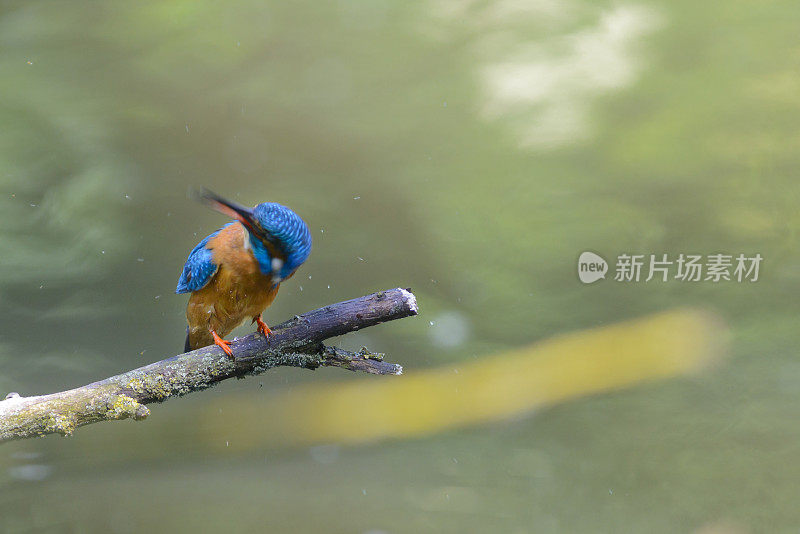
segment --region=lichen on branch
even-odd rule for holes
[[[219,347],[211,346],[175,356],[71,390],[45,395],[24,397],[12,392],[0,404],[0,442],[55,433],[70,435],[77,427],[101,421],[131,418],[135,420],[145,419],[151,413],[145,405],[209,388],[222,380],[260,373],[277,366],[289,366],[311,369],[328,366],[381,375],[398,375],[402,373],[401,365],[385,362],[382,354],[372,353],[365,348],[357,353],[323,345],[325,339],[392,320],[417,315],[416,297],[408,290],[397,288],[334,304],[298,316],[274,328],[269,338],[254,333],[231,343],[234,359],[229,358]]]

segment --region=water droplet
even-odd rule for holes
[[[470,335],[470,322],[466,315],[454,310],[439,313],[433,321],[429,321],[433,327],[428,333],[433,344],[440,347],[449,348],[456,347],[466,342]]]

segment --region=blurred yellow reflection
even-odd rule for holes
[[[709,313],[683,309],[658,314],[614,325],[576,332],[474,361],[460,362],[433,369],[407,369],[402,377],[368,377],[343,383],[311,384],[257,399],[250,395],[228,397],[217,402],[198,418],[203,436],[211,444],[242,450],[266,446],[324,443],[358,443],[387,438],[400,438],[429,434],[450,428],[512,417],[557,402],[657,379],[689,373],[703,368],[722,354],[726,335],[721,321]],[[219,436],[231,436],[224,444],[220,442]]]

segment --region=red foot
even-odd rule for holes
[[[254,317],[253,321],[257,323],[257,331],[261,333],[266,339],[272,332],[266,323],[262,320],[261,315],[257,315],[259,316]]]
[[[217,333],[213,329],[209,331],[212,334],[215,344],[221,348],[230,358],[234,359],[233,353],[229,346],[232,342],[227,340],[220,338]]]

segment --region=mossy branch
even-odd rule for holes
[[[383,356],[363,349],[357,353],[322,345],[323,340],[384,322],[418,314],[416,300],[410,291],[398,288],[327,306],[294,318],[274,328],[269,340],[256,333],[233,341],[231,347],[235,358],[228,358],[218,346],[207,347],[159,361],[143,367],[71,390],[46,395],[25,397],[12,393],[0,403],[0,442],[55,433],[70,435],[77,427],[101,421],[130,418],[141,420],[149,415],[149,409],[144,405],[208,388],[225,379],[260,373],[277,366],[290,366],[315,369],[321,366],[330,366],[382,375],[398,375],[402,373],[402,366],[383,361]]]

